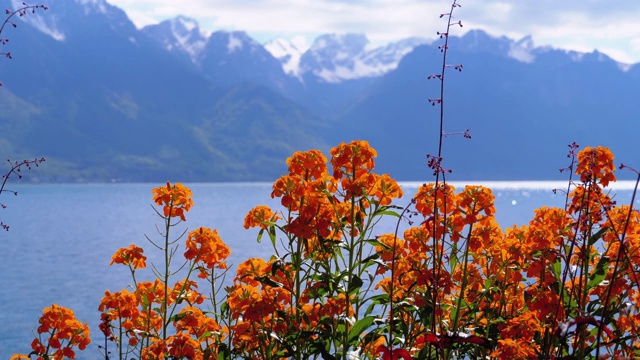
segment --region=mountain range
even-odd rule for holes
[[[283,38],[262,45],[240,30],[203,33],[195,20],[182,16],[137,30],[125,12],[104,0],[71,0],[51,3],[47,11],[39,10],[16,19],[17,28],[6,28],[0,37],[9,39],[0,52],[11,52],[12,59],[0,59],[0,152],[12,160],[45,156],[48,161],[26,178],[35,181],[67,182],[218,181],[272,181],[286,171],[285,159],[294,152],[314,148],[326,151],[343,140],[366,139],[378,150],[377,169],[403,181],[431,179],[426,154],[437,154],[440,113],[427,99],[439,97],[439,81],[427,77],[442,67],[441,40],[411,38],[378,47],[372,46],[364,34],[329,34],[318,37],[309,49],[302,50]],[[475,30],[450,38],[448,58],[452,64],[463,64],[462,73],[451,68],[446,74],[444,166],[453,170],[449,180],[554,180],[568,177],[557,170],[568,165],[568,145],[574,141],[583,146],[610,146],[618,162],[640,167],[638,144],[640,104],[640,64],[619,64],[601,52],[583,53],[548,47],[536,47],[530,37],[516,40]],[[22,3],[18,0],[10,0],[15,9]],[[468,129],[471,140],[459,135]],[[620,172],[621,179],[633,176]]]

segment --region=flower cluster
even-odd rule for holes
[[[33,350],[29,355],[17,354],[11,357],[14,359],[29,359],[33,354],[39,359],[48,359],[61,360],[65,358],[71,359],[75,359],[75,349],[84,350],[91,341],[89,329],[87,323],[82,323],[75,318],[74,312],[70,309],[54,304],[52,306],[44,309],[42,315],[39,320],[39,326],[37,329],[38,336],[32,341],[31,346]]]
[[[182,221],[186,220],[184,213],[189,211],[192,206],[193,206],[192,193],[190,189],[179,183],[172,185],[168,181],[165,187],[153,188],[153,199],[156,204],[163,207],[163,213],[165,217],[179,217]]]
[[[491,190],[477,186],[468,186],[457,193],[453,187],[442,183],[422,185],[414,197],[415,209],[425,219],[420,225],[405,230],[403,239],[392,234],[380,236],[376,250],[384,264],[376,273],[387,275],[375,285],[390,297],[386,300],[394,318],[403,319],[404,324],[384,330],[404,339],[404,348],[419,358],[432,351],[439,354],[437,358],[447,358],[454,351],[472,358],[488,357],[502,359],[561,358],[569,356],[584,358],[600,353],[610,358],[634,358],[639,350],[637,338],[640,334],[640,317],[628,310],[638,308],[637,244],[640,215],[638,211],[626,206],[617,207],[601,189],[615,180],[613,158],[605,148],[587,148],[579,153],[576,172],[584,180],[569,194],[566,208],[538,208],[528,226],[503,229],[495,222]]]

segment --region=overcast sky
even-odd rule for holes
[[[309,45],[317,35],[348,32],[363,33],[375,44],[382,44],[411,36],[432,37],[446,25],[438,14],[450,11],[451,0],[181,0],[107,0],[112,4],[124,9],[138,27],[158,22],[181,14],[197,19],[203,30],[210,32],[218,30],[242,30],[261,43],[280,36],[294,41],[299,45]],[[455,19],[463,22],[464,28],[455,30],[459,35],[470,29],[482,29],[493,35],[505,35],[515,40],[531,34],[536,46],[545,45],[591,53],[595,48],[624,63],[640,63],[640,0],[458,0],[462,7],[455,9]]]

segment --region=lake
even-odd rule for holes
[[[98,304],[105,290],[117,291],[132,283],[127,267],[109,265],[112,254],[119,248],[135,244],[144,248],[152,262],[155,253],[145,238],[159,239],[155,225],[161,224],[152,207],[151,189],[162,184],[57,184],[25,185],[12,182],[7,188],[19,191],[18,197],[6,192],[1,195],[0,202],[8,207],[0,210],[0,220],[10,226],[10,232],[0,231],[0,359],[8,359],[12,353],[30,353],[30,344],[42,309],[54,303],[74,309],[78,320],[90,323],[93,341],[87,351],[78,353],[78,359],[99,359],[98,344],[102,343],[103,337],[97,327],[99,320]],[[206,226],[217,230],[232,252],[228,264],[236,264],[250,257],[269,257],[271,253],[270,241],[256,243],[257,229],[245,230],[243,224],[245,214],[256,205],[264,204],[276,208],[279,202],[270,198],[271,183],[222,183],[218,184],[187,184],[193,191],[195,205],[187,215],[187,222],[183,224],[190,229]],[[552,188],[566,189],[565,182],[483,182],[492,189],[496,198],[497,220],[504,228],[528,223],[534,209],[544,205],[562,207],[565,196],[561,193],[553,194]],[[629,203],[633,182],[626,181],[615,184],[616,199],[619,203]],[[406,196],[397,205],[405,205],[421,183],[402,183]],[[383,224],[382,232],[391,232],[393,224]],[[451,183],[459,189],[464,183]]]

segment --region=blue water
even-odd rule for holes
[[[78,359],[99,359],[98,345],[103,339],[97,328],[99,317],[97,307],[105,290],[117,291],[132,283],[128,269],[122,266],[108,266],[114,251],[134,243],[145,248],[151,262],[157,254],[147,242],[145,235],[158,240],[156,226],[161,224],[152,207],[151,189],[162,184],[94,184],[72,185],[34,185],[10,184],[10,188],[19,192],[18,197],[8,193],[0,194],[0,202],[8,207],[0,210],[0,220],[10,226],[10,232],[0,231],[0,360],[7,359],[15,352],[28,353],[41,310],[54,303],[74,309],[78,319],[89,323],[94,341],[87,350],[78,354]],[[185,184],[193,190],[195,205],[187,215],[187,221],[181,229],[193,229],[203,226],[214,228],[231,249],[230,264],[236,264],[250,257],[268,258],[271,253],[269,241],[256,242],[257,231],[243,229],[243,217],[252,207],[261,204],[277,207],[277,201],[270,198],[271,186],[266,184]],[[504,227],[526,224],[537,206],[563,206],[565,195],[552,193],[552,188],[567,188],[565,183],[522,182],[484,183],[493,189],[496,198],[497,220]],[[631,183],[624,183],[615,190],[619,203],[629,203]],[[416,183],[404,183],[407,200],[420,184]],[[385,224],[382,232],[391,232],[392,224]],[[398,205],[407,205],[405,200]],[[454,183],[458,188],[463,184]]]

